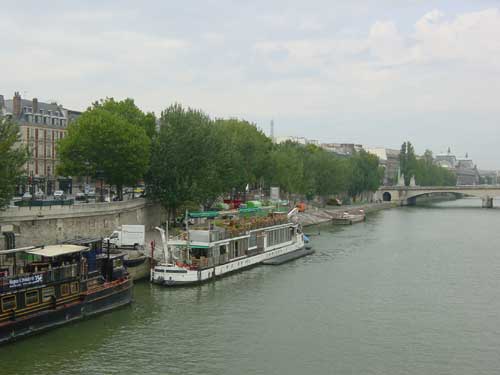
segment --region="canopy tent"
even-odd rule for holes
[[[55,245],[45,246],[40,248],[36,248],[32,250],[26,251],[26,253],[36,255],[47,257],[56,257],[58,256],[72,254],[80,252],[88,251],[90,248],[83,246],[64,244],[60,245]]]

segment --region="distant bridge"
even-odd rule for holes
[[[436,193],[447,193],[467,195],[477,197],[482,199],[482,207],[487,208],[493,208],[493,199],[496,197],[500,197],[500,185],[467,185],[465,186],[434,186],[430,187],[420,186],[386,186],[380,187],[376,193],[375,198],[384,201],[389,201],[398,202],[402,205],[415,205],[417,197],[423,196]]]

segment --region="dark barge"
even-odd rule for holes
[[[123,254],[111,254],[102,250],[102,240],[90,240],[77,243],[15,249],[0,251],[0,344],[7,343],[36,333],[128,304],[132,301],[132,281],[123,263]]]

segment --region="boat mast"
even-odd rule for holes
[[[187,264],[191,264],[190,249],[190,243],[189,226],[188,211],[186,208],[185,215],[185,219],[187,235],[187,257],[186,262]]]
[[[168,258],[167,260],[167,255],[165,254],[169,254],[168,243],[166,239],[165,238],[165,230],[162,228],[158,227],[154,228],[157,229],[160,233],[162,242],[163,252],[163,258],[164,262],[168,262],[169,260]],[[168,256],[169,259],[171,257],[169,256]]]

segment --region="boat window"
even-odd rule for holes
[[[51,301],[51,297],[54,296],[55,296],[55,291],[54,287],[49,287],[42,289],[42,302],[47,302]]]
[[[2,311],[5,312],[12,310],[15,310],[17,307],[16,295],[10,295],[12,296],[7,296],[2,298]]]
[[[222,255],[226,254],[226,245],[221,245],[220,248],[220,255]]]
[[[257,235],[254,231],[253,233],[251,233],[249,241],[249,247],[251,248],[257,246]]]
[[[60,292],[61,296],[66,296],[70,294],[70,291],[69,284],[65,283],[67,284],[61,284],[60,288]]]
[[[71,294],[75,294],[79,293],[79,282],[72,282],[71,285]]]
[[[163,269],[157,268],[156,267],[155,272],[165,272]]]
[[[34,290],[36,291],[30,291],[25,293],[25,305],[28,306],[34,305],[39,303],[39,294],[38,290]]]

